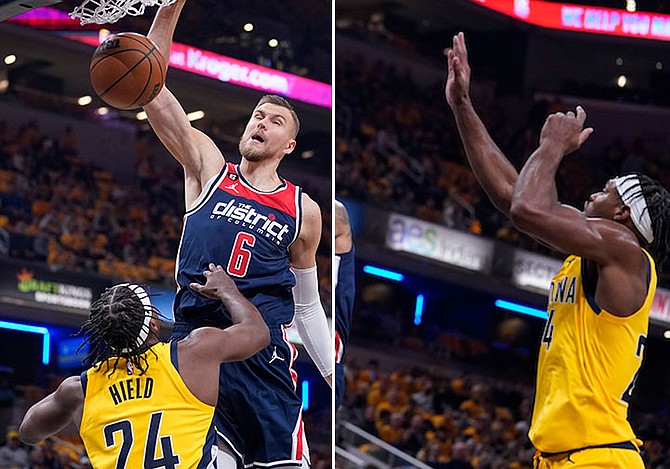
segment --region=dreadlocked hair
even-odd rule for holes
[[[145,306],[136,293],[126,285],[119,285],[106,289],[91,307],[89,318],[83,325],[80,332],[85,335],[85,339],[78,349],[83,348],[86,343],[90,344],[90,351],[83,361],[86,366],[94,366],[97,371],[105,364],[109,377],[115,372],[121,358],[127,359],[138,370],[140,375],[144,374],[148,368],[148,362],[146,357],[147,349],[144,342],[139,343],[138,338],[143,328],[148,334],[148,323],[145,323],[145,317],[159,311],[153,306]]]
[[[652,227],[653,235],[653,240],[651,244],[642,239],[643,246],[650,254],[654,259],[658,270],[660,271],[667,257],[670,240],[670,193],[657,181],[643,174],[637,173],[631,173],[639,179],[641,193],[645,200]],[[634,187],[628,190],[635,189]]]

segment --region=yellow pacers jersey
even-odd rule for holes
[[[148,469],[152,468],[175,469],[207,468],[212,459],[212,447],[215,441],[213,422],[214,408],[198,400],[187,388],[171,360],[171,352],[176,356],[176,344],[158,343],[146,354],[149,365],[147,372],[142,375],[132,368],[128,369],[125,359],[120,360],[116,371],[109,377],[104,364],[98,372],[93,368],[81,375],[85,396],[80,433],[93,467],[97,469]]]
[[[583,287],[583,263],[581,257],[571,256],[566,259],[559,273],[552,281],[549,297],[548,317],[540,347],[535,400],[529,437],[536,448],[542,452],[555,453],[591,446],[616,443],[633,440],[635,436],[627,420],[628,405],[638,371],[642,362],[648,328],[649,315],[656,288],[657,278],[653,259],[645,252],[649,262],[649,282],[647,295],[643,305],[634,315],[624,318],[615,316],[597,307],[594,298],[586,294]]]

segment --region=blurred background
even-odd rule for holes
[[[520,233],[494,209],[469,170],[451,112],[444,98],[446,64],[445,53],[457,31],[465,31],[473,80],[471,93],[474,105],[498,145],[519,170],[537,145],[540,128],[549,113],[582,105],[595,132],[580,151],[563,159],[557,178],[560,199],[581,209],[587,197],[615,175],[641,170],[670,188],[670,107],[670,19],[667,2],[651,1],[429,0],[416,1],[342,0],[336,1],[336,143],[336,196],[347,206],[354,231],[357,256],[357,288],[350,347],[346,358],[347,394],[336,419],[337,467],[529,468],[533,451],[526,435],[534,391],[537,351],[545,320],[546,297],[550,281],[561,265],[561,257]],[[651,469],[670,465],[668,414],[670,399],[670,380],[664,368],[670,357],[669,279],[665,272],[653,306],[647,351],[630,409],[630,419],[637,434],[645,440],[645,464]]]
[[[78,3],[69,0],[40,8],[29,8],[55,2],[0,0],[0,108],[0,445],[16,446],[14,431],[30,405],[54,389],[64,377],[82,372],[81,361],[87,350],[76,353],[82,340],[75,335],[88,313],[90,304],[106,287],[127,280],[147,284],[161,313],[171,319],[174,290],[174,264],[184,213],[182,170],[155,137],[141,111],[118,111],[108,107],[92,92],[87,69],[95,47],[110,33],[125,31],[147,33],[156,8],[149,8],[142,17],[127,17],[112,25],[82,27],[67,15]],[[282,94],[292,101],[303,123],[296,151],[282,163],[279,174],[299,185],[321,205],[324,225],[318,260],[322,302],[330,317],[331,235],[330,223],[332,155],[331,121],[332,109],[332,15],[329,1],[268,3],[259,0],[229,1],[200,0],[187,3],[177,28],[167,83],[184,107],[194,125],[212,137],[230,161],[239,162],[237,142],[255,104],[264,93]],[[316,467],[330,467],[331,441],[331,393],[294,334],[300,353],[296,366],[299,375],[298,392],[303,398],[306,432]],[[48,444],[28,450],[33,468],[80,467],[82,445],[73,428],[69,428]]]

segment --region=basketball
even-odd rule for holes
[[[111,35],[96,48],[90,64],[90,77],[91,83],[97,95],[107,104],[117,109],[128,110],[139,108],[149,103],[158,95],[165,83],[166,71],[166,61],[155,43],[145,36],[135,33],[126,32]]]

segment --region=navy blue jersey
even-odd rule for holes
[[[258,308],[268,325],[289,324],[293,318],[292,288],[295,284],[295,277],[290,268],[288,248],[298,236],[301,219],[301,189],[287,181],[271,192],[264,192],[254,189],[240,173],[238,166],[228,162],[213,182],[204,188],[194,207],[185,214],[183,230],[176,261],[178,290],[174,304],[176,336],[185,335],[190,329],[207,325],[225,327],[231,325],[230,317],[220,301],[209,299],[189,289],[190,282],[205,283],[203,273],[211,262],[222,266],[235,282],[240,292]]]
[[[348,340],[354,305],[355,289],[355,251],[353,245],[349,252],[342,254],[336,254],[340,259],[336,289],[335,294],[335,355],[336,363],[341,363],[344,355],[344,347]]]

